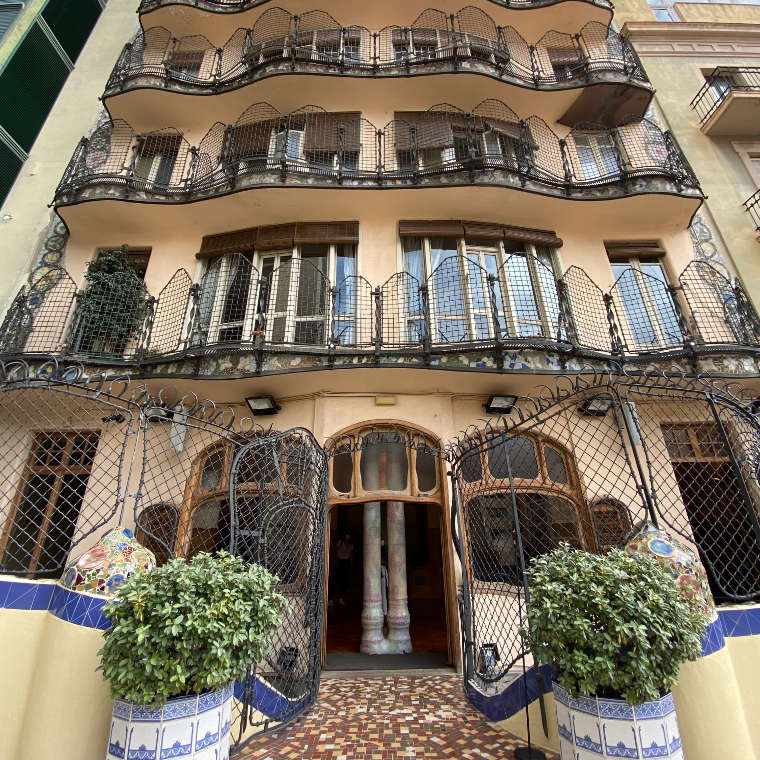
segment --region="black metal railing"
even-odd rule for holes
[[[146,13],[165,6],[178,5],[186,5],[213,12],[240,12],[264,5],[273,0],[141,0],[138,13]],[[555,5],[565,0],[489,0],[496,5],[514,10],[540,8]],[[613,7],[611,0],[581,0],[591,5],[612,11]]]
[[[55,202],[61,204],[100,197],[154,199],[163,202],[184,202],[257,186],[292,182],[316,187],[324,183],[348,186],[412,186],[422,184],[490,184],[524,187],[548,194],[600,198],[650,192],[682,193],[701,197],[698,181],[672,135],[646,119],[624,121],[613,129],[582,123],[561,139],[541,117],[522,119],[501,101],[488,99],[468,113],[444,103],[423,112],[401,112],[381,130],[356,112],[330,113],[312,105],[284,115],[267,103],[252,104],[233,125],[214,124],[196,147],[189,144],[178,130],[167,129],[140,135],[123,119],[104,124],[89,137],[81,139],[56,191]]]
[[[703,123],[709,118],[732,92],[756,93],[760,97],[760,67],[717,67],[712,73],[706,76],[706,81],[697,94],[691,101],[691,105]]]
[[[750,217],[757,231],[760,232],[760,190],[758,190],[745,201],[743,205]]]
[[[426,278],[400,271],[378,286],[354,274],[334,284],[310,259],[291,258],[277,267],[259,271],[248,255],[230,254],[212,260],[202,281],[195,285],[186,270],[180,268],[156,296],[132,297],[138,290],[119,281],[105,287],[78,289],[74,280],[62,269],[50,269],[19,292],[0,327],[0,355],[53,354],[113,361],[151,361],[178,355],[202,355],[210,351],[291,352],[354,355],[359,354],[425,356],[474,350],[492,352],[501,367],[505,351],[526,348],[586,356],[628,358],[666,354],[690,355],[735,347],[760,348],[760,322],[742,287],[705,262],[694,261],[681,273],[676,286],[628,268],[605,294],[580,267],[572,266],[560,275],[530,253],[508,255],[500,266],[483,267],[470,257],[465,262],[455,255],[443,259]]]
[[[167,28],[155,27],[140,32],[123,50],[106,85],[107,95],[138,87],[162,87],[191,92],[216,92],[232,89],[261,76],[316,70],[333,74],[388,75],[456,71],[481,72],[524,86],[553,89],[585,86],[599,82],[627,82],[648,87],[648,80],[631,42],[601,22],[588,22],[576,35],[549,30],[536,44],[528,44],[513,26],[499,26],[481,9],[469,6],[452,15],[429,8],[408,26],[388,26],[375,33],[362,26],[344,26],[321,9],[294,16],[280,7],[266,10],[250,29],[240,28],[219,48],[201,34],[175,38]]]

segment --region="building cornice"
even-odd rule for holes
[[[683,57],[706,56],[713,58],[727,57],[734,58],[738,56],[743,57],[760,59],[760,25],[745,23],[683,22],[630,22],[623,25],[622,33],[631,40],[640,56],[664,56]]]

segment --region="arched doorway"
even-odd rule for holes
[[[327,443],[329,462],[326,604],[323,661],[328,668],[424,667],[459,663],[453,551],[447,498],[445,461],[437,438],[430,432],[395,420],[358,424],[333,436]]]

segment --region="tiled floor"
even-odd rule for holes
[[[471,760],[513,760],[513,751],[519,744],[507,734],[493,728],[464,698],[460,677],[455,675],[415,676],[398,676],[323,680],[317,705],[299,719],[277,732],[256,738],[235,760],[398,760],[409,758],[428,760],[466,759]]]

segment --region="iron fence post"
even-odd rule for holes
[[[173,36],[170,41],[168,51],[162,62],[164,71],[163,84],[164,88],[168,86],[168,82],[170,78],[170,65],[173,58],[178,40]]]
[[[518,157],[518,169],[521,186],[525,187],[526,181],[526,176],[530,173],[531,161],[528,157],[532,155],[530,144],[528,128],[526,120],[520,119],[519,124],[519,132],[520,154]]]
[[[603,297],[606,313],[611,344],[611,354],[622,357],[625,352],[625,346],[620,335],[616,319],[615,320],[613,298],[611,293],[604,293]]]
[[[449,17],[450,25],[450,31],[452,43],[453,59],[454,68],[456,71],[459,67],[459,59],[458,42],[455,23],[455,15],[451,13]]]
[[[383,344],[383,313],[382,290],[380,286],[376,286],[372,292],[375,307],[374,312],[374,334],[375,356],[379,358],[381,348]]]
[[[343,181],[343,170],[345,157],[344,154],[344,141],[345,127],[342,123],[337,126],[337,149],[338,171],[338,181],[341,185]]]
[[[151,295],[146,300],[146,313],[141,332],[136,349],[136,358],[139,364],[149,350],[151,341],[156,309],[157,299]]]
[[[382,130],[378,129],[376,132],[376,173],[378,186],[383,184],[383,159],[382,142],[384,135]]]
[[[378,33],[374,32],[372,35],[372,69],[373,73],[377,73],[378,69],[379,69],[378,60],[377,43],[378,45]]]
[[[178,348],[180,344],[184,344],[186,351],[198,335],[199,335],[197,321],[199,317],[199,310],[201,287],[200,283],[192,283],[188,291],[187,333],[183,338],[181,330],[179,335]]]
[[[620,176],[620,181],[624,183],[627,182],[628,176],[628,172],[622,152],[620,149],[620,139],[619,132],[617,128],[610,129],[611,140]]]
[[[423,352],[425,364],[429,364],[430,360],[432,344],[432,335],[429,302],[429,296],[427,284],[419,286],[424,318],[424,333],[422,342],[423,346]]]
[[[134,185],[134,170],[137,157],[137,153],[139,141],[144,137],[141,135],[137,134],[135,137],[135,141],[133,145],[129,162],[126,168],[126,179],[125,186],[127,197],[129,196],[133,189]]]
[[[559,142],[562,158],[564,174],[564,182],[565,194],[569,196],[571,191],[572,179],[572,173],[567,148],[566,141],[563,137]]]
[[[215,52],[216,61],[214,67],[214,78],[212,86],[214,89],[218,89],[221,83],[221,72],[222,66],[223,48],[217,48]]]
[[[537,60],[536,51],[535,45],[530,44],[529,49],[531,65],[531,68],[534,84],[537,88],[540,81],[540,73],[538,64]]]
[[[574,350],[578,348],[578,339],[576,326],[572,309],[572,304],[568,286],[563,277],[555,279],[558,296],[559,306],[559,319],[557,339],[559,343],[562,339],[562,326],[564,325],[567,341],[571,343]]]
[[[300,15],[296,13],[293,17],[293,33],[290,44],[291,60],[291,70],[295,70],[297,61],[296,51],[297,51],[299,36],[299,29]]]
[[[280,169],[281,181],[285,181],[287,176],[288,166],[288,153],[289,143],[290,121],[290,114],[288,114],[282,118],[283,126],[283,141],[280,159]]]
[[[496,275],[488,273],[487,278],[489,293],[490,309],[494,335],[496,359],[498,368],[502,369],[504,365],[504,349],[501,324],[499,318],[495,285],[498,280]]]
[[[410,125],[410,147],[413,175],[413,180],[415,184],[418,184],[420,180],[419,171],[419,155],[417,141],[417,133],[415,125]]]
[[[695,352],[695,339],[697,335],[692,333],[679,299],[679,292],[683,291],[682,287],[668,284],[667,288],[673,307],[682,337],[683,346],[685,350],[692,354]]]

